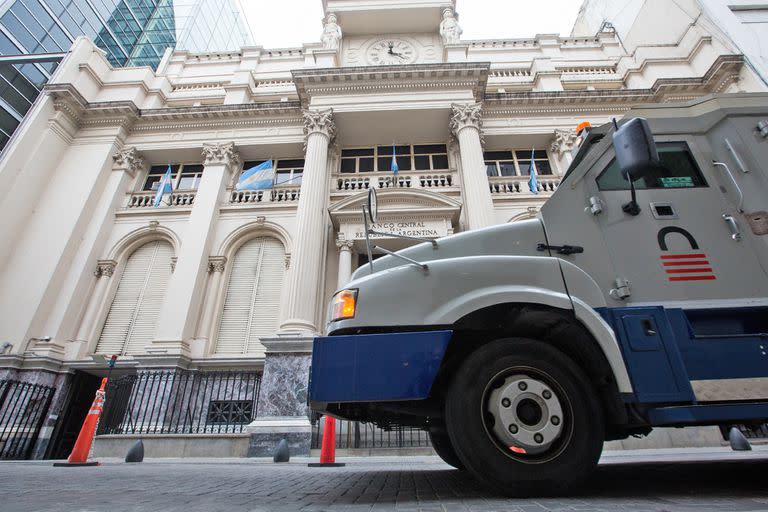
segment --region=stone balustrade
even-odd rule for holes
[[[447,171],[419,172],[400,172],[396,177],[390,172],[367,173],[363,175],[336,175],[334,182],[335,192],[352,192],[366,190],[373,184],[380,189],[405,188],[417,188],[434,190],[449,189],[456,186],[455,170],[445,170]]]
[[[291,186],[289,187],[276,187],[271,190],[251,190],[239,191],[230,189],[228,193],[230,205],[247,205],[277,203],[297,203],[300,195],[300,186]]]
[[[502,176],[500,177],[489,177],[489,185],[492,197],[497,198],[512,196],[533,196],[528,184],[529,176]],[[561,180],[561,177],[549,177],[539,176],[537,179],[537,186],[539,193],[547,196],[552,194],[558,187]]]
[[[128,200],[125,208],[130,209],[153,208],[156,194],[156,191],[142,191],[129,194]],[[183,192],[175,192],[170,195],[166,195],[163,200],[161,207],[191,207],[194,201],[196,195],[196,191],[187,191]]]

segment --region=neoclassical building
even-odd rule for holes
[[[112,353],[120,356],[113,376],[128,384],[116,392],[104,439],[143,433],[195,436],[235,435],[230,454],[267,454],[274,440],[288,435],[300,450],[308,449],[306,393],[312,337],[323,331],[325,302],[354,269],[367,262],[361,206],[370,187],[379,190],[379,231],[431,238],[531,217],[554,191],[570,163],[576,125],[585,120],[600,126],[640,103],[684,101],[707,94],[763,90],[764,86],[742,58],[694,22],[674,44],[638,46],[629,54],[612,30],[585,37],[536,36],[528,39],[462,40],[454,0],[324,0],[325,19],[320,41],[295,48],[246,47],[236,52],[200,54],[168,50],[158,67],[114,68],[90,40],[78,38],[5,150],[0,161],[0,379],[44,387],[31,410],[29,456],[54,456],[66,450],[84,403],[86,410]],[[237,192],[235,186],[241,171],[270,158],[277,168],[273,189]],[[156,186],[170,165],[174,191],[157,209],[153,204]],[[194,387],[201,375],[219,375],[217,396]],[[380,235],[375,244],[391,250],[402,248],[407,241]],[[532,158],[539,173],[536,192],[527,185]],[[389,171],[394,151],[400,172]]]

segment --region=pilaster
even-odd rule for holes
[[[194,335],[202,300],[202,290],[208,267],[208,258],[214,227],[219,214],[219,206],[227,183],[240,164],[240,159],[233,142],[202,144],[202,154],[204,161],[204,168],[191,213],[181,241],[181,248],[175,268],[169,282],[164,303],[159,316],[160,321],[156,338],[146,349],[149,354],[176,354],[189,355],[189,342]]]
[[[192,357],[203,357],[213,349],[209,345],[213,327],[213,319],[219,307],[218,300],[220,296],[220,291],[223,274],[226,268],[227,258],[224,256],[209,256],[207,269],[208,277],[208,283],[206,289],[205,298],[202,308],[202,315],[198,329],[197,335],[191,346],[191,353]]]

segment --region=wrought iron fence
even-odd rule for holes
[[[751,439],[768,439],[768,423],[761,423],[763,424],[740,425],[736,426],[739,428],[746,438]],[[724,434],[724,437],[727,437],[727,430]]]
[[[428,433],[423,430],[411,427],[395,427],[390,430],[381,429],[370,423],[347,421],[336,419],[336,448],[343,449],[374,449],[397,448],[430,448],[431,444]],[[311,449],[320,449],[324,427],[324,419],[312,421],[312,430]]]
[[[56,390],[52,387],[13,380],[0,380],[0,459],[26,459],[30,457],[41,428]]]
[[[169,371],[146,371],[115,379],[107,385],[105,405],[97,434],[179,434],[202,433],[241,433],[256,415],[261,374],[254,371],[198,371],[173,370]]]

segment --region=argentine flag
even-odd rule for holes
[[[531,160],[529,168],[529,180],[528,182],[530,191],[534,194],[538,194],[537,179],[537,171],[534,158],[534,150],[532,150],[531,156]]]
[[[391,168],[390,170],[396,175],[398,174],[399,168],[396,159],[396,152],[394,142],[392,148],[393,152],[391,164]]]
[[[241,175],[235,188],[239,191],[246,190],[257,190],[272,189],[275,172],[271,159],[244,171]]]
[[[158,185],[154,202],[154,207],[159,207],[162,202],[163,197],[165,193],[173,194],[172,183],[172,171],[170,163],[166,172],[161,180]]]

